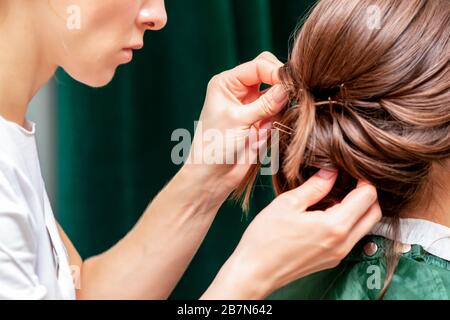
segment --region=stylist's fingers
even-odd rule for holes
[[[331,213],[334,214],[341,225],[346,226],[350,229],[356,224],[359,220],[369,209],[373,205],[377,199],[377,191],[375,187],[369,184],[364,182],[360,182],[357,187],[353,190],[343,199],[341,203],[327,210],[327,213]]]
[[[288,95],[286,91],[282,85],[275,85],[258,99],[252,103],[241,107],[240,113],[240,118],[245,121],[246,125],[251,125],[261,120],[267,119],[272,117],[276,115],[286,106],[288,99]]]
[[[257,58],[259,58],[267,60],[271,62],[280,67],[284,64],[273,54],[270,52],[266,51],[259,54]]]
[[[347,239],[347,248],[350,250],[359,241],[371,231],[377,222],[379,222],[382,217],[382,211],[377,200],[369,209],[365,215],[361,217],[357,223],[353,227],[350,234]]]
[[[317,203],[323,199],[332,189],[337,177],[337,171],[322,169],[299,187],[295,189],[289,191],[283,194],[284,197],[288,197],[299,207],[299,211],[305,211],[309,207]]]
[[[283,64],[272,54],[268,52],[264,52],[252,61],[242,64],[222,74],[225,78],[225,79],[233,83],[237,80],[239,84],[245,87],[249,87],[261,84],[262,83],[273,85],[279,83],[279,70]]]

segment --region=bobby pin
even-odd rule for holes
[[[274,128],[284,133],[291,135],[294,133],[294,130],[288,126],[285,125],[279,122],[274,122],[273,125]]]

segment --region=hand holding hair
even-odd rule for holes
[[[288,95],[281,84],[278,76],[282,63],[270,53],[264,52],[255,59],[213,77],[209,83],[204,106],[200,117],[201,129],[196,131],[191,150],[190,159],[199,154],[204,157],[208,157],[207,151],[202,142],[204,138],[203,134],[209,130],[218,131],[226,137],[228,145],[234,145],[254,134],[258,135],[259,142],[263,144],[266,137],[258,134],[260,128],[272,129],[272,118],[276,115],[287,105]],[[216,181],[221,180],[221,190],[218,190],[221,195],[227,197],[239,184],[244,178],[251,166],[251,161],[237,161],[234,165],[212,164],[203,163],[199,166],[184,165],[190,171],[200,172],[200,176],[210,178]],[[223,159],[231,155],[238,160],[252,150],[235,150],[231,148],[226,150]],[[259,86],[264,83],[272,86],[269,90],[262,92]],[[256,156],[256,151],[251,156]]]
[[[342,202],[324,211],[308,211],[307,209],[320,201],[330,192],[338,174],[333,171],[321,170],[301,186],[280,195],[256,217],[244,234],[238,246],[202,298],[207,299],[259,299],[267,297],[274,291],[295,280],[313,273],[337,266],[359,240],[366,235],[381,218],[381,210],[378,203],[376,188],[360,180],[357,187],[344,198]]]

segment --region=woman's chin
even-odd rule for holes
[[[75,77],[73,76],[74,79],[90,87],[97,88],[103,87],[109,84],[112,80],[115,74],[116,70],[116,68],[112,69],[114,70],[108,71],[98,71],[83,77]]]
[[[110,83],[114,77],[118,67],[121,65],[126,63],[125,61],[117,59],[116,58],[114,62],[111,58],[109,61],[105,61],[101,65],[98,63],[94,65],[85,61],[81,62],[78,64],[72,64],[66,68],[62,66],[63,68],[72,78],[81,83],[94,88],[104,87]]]
[[[112,81],[113,77],[112,75],[111,77],[110,77],[106,79],[95,80],[90,82],[84,83],[87,85],[94,88],[99,88],[103,87],[107,85]]]

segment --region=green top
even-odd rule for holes
[[[274,293],[269,299],[292,300],[298,299],[363,300],[378,299],[383,285],[386,272],[385,241],[391,241],[379,236],[372,235],[362,239],[338,267],[311,275],[290,284]],[[393,300],[450,300],[450,262],[426,252],[420,245],[412,245],[410,250],[402,255],[384,299]]]

